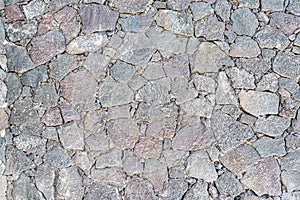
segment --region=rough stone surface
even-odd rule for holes
[[[213,14],[214,10],[212,9],[211,4],[204,2],[193,2],[190,6],[192,12],[194,17],[194,20],[199,20],[204,18],[208,16]]]
[[[253,14],[249,8],[238,8],[233,12],[231,16],[231,20],[233,21],[232,29],[239,35],[246,35],[250,36],[254,35],[255,32],[257,27],[258,27],[258,21],[255,15]]]
[[[270,116],[266,118],[260,117],[259,117],[255,124],[255,127],[258,132],[263,133],[270,136],[278,136],[282,134],[290,125],[290,120],[282,117],[274,116]]]
[[[219,72],[218,81],[218,86],[216,90],[216,103],[219,104],[230,104],[237,105],[238,101],[234,91],[230,84],[227,76],[225,72]]]
[[[223,40],[224,38],[224,37],[223,33],[225,29],[225,24],[219,21],[218,21],[217,17],[213,15],[206,17],[196,22],[195,27],[195,33],[196,37],[203,37],[207,40]]]
[[[293,33],[299,26],[300,22],[300,17],[298,16],[293,16],[293,15],[282,12],[275,12],[270,15],[270,25],[277,28],[281,29],[285,34],[289,35]],[[286,20],[281,20],[284,19]]]
[[[297,62],[298,64],[300,60],[300,56],[289,52],[280,52],[275,58],[273,65],[273,69],[274,71],[282,76],[292,78],[298,78],[300,75],[300,71],[297,67]]]
[[[259,139],[255,141],[255,142],[253,145],[256,149],[260,155],[264,157],[274,155],[280,156],[284,156],[286,152],[285,151],[285,144],[283,139],[272,139],[267,137],[263,137]]]
[[[236,179],[234,175],[233,176],[230,172],[226,172],[222,174],[218,177],[218,178],[216,182],[217,187],[220,192],[226,195],[227,194],[229,194],[231,196],[236,196],[242,193],[244,190],[241,184],[238,179]]]
[[[233,57],[243,57],[248,58],[257,57],[261,52],[257,43],[257,42],[249,37],[245,36],[238,36],[235,41],[235,43],[231,46],[229,54]]]
[[[160,161],[156,159],[147,159],[145,163],[144,170],[142,176],[148,180],[153,186],[153,187],[155,190],[159,190],[163,188],[164,182],[167,181],[168,177],[168,172],[166,164],[165,164]]]
[[[152,186],[150,182],[144,179],[140,178],[132,178],[134,179],[130,180],[125,189],[125,200],[135,199],[139,200],[150,199],[157,199],[155,196]]]
[[[6,45],[5,48],[8,59],[7,60],[8,71],[13,71],[23,73],[35,67],[34,66],[34,65],[27,53],[25,48],[14,45]]]

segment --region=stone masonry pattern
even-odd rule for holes
[[[0,200],[267,200],[300,200],[300,8],[300,0],[68,0],[0,0]]]

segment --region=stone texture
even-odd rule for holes
[[[137,143],[136,143],[134,151],[135,153],[138,157],[147,158],[159,158],[162,150],[162,142],[158,139],[153,138],[149,137],[141,137]]]
[[[226,72],[230,79],[231,79],[233,88],[246,89],[253,89],[256,87],[255,84],[255,79],[253,75],[246,71],[246,70],[235,67],[234,67],[227,70],[226,71]]]
[[[251,39],[250,37],[244,36],[238,36],[235,41],[235,42],[230,48],[230,50],[229,55],[233,57],[243,57],[248,58],[257,57],[261,52],[259,47],[255,40]]]
[[[5,98],[6,96],[6,101],[9,105],[10,104],[14,102],[18,99],[21,94],[22,90],[22,85],[20,81],[20,79],[18,75],[14,73],[9,73],[6,78],[4,82],[1,81],[1,88],[3,93],[1,98],[3,99],[1,104],[4,105],[5,103]]]
[[[299,77],[300,75],[300,71],[297,66],[300,60],[300,56],[298,55],[296,55],[290,52],[279,52],[275,58],[274,61],[273,65],[273,69],[274,71],[282,76],[295,79]]]
[[[164,71],[166,75],[166,76],[171,77],[185,76],[189,76],[190,72],[189,69],[189,65],[188,56],[186,55],[180,55],[172,57],[171,57],[168,62],[164,65],[163,66]]]
[[[279,98],[276,94],[268,92],[248,91],[244,91],[244,90],[240,92],[239,97],[240,103],[243,109],[247,112],[257,117],[262,115],[271,114],[278,114]]]
[[[167,184],[164,185],[164,188],[161,194],[159,195],[163,198],[168,199],[172,199],[177,200],[182,199],[185,193],[188,189],[188,184],[186,181],[182,180],[170,179]]]
[[[151,199],[155,200],[156,198],[154,193],[153,188],[150,182],[144,179],[140,178],[133,178],[133,179],[129,181],[125,189],[125,200],[129,200],[134,199],[138,200]]]
[[[36,178],[36,185],[37,187],[43,194],[47,199],[54,199],[55,190],[54,186],[55,176],[55,171],[53,167],[47,164],[43,164],[43,165],[38,166],[36,175],[35,180]]]
[[[87,190],[84,198],[88,200],[99,199],[110,199],[121,200],[121,197],[119,193],[118,192],[117,188],[104,184],[93,182],[88,188]]]
[[[143,12],[148,4],[150,4],[151,0],[134,0],[129,2],[125,0],[114,0],[110,2],[112,4],[109,4],[113,7],[117,8],[119,12],[124,13],[134,13]]]
[[[219,176],[216,182],[216,184],[218,191],[221,191],[219,192],[225,195],[228,194],[233,197],[238,195],[242,193],[244,190],[241,184],[237,178],[232,174],[229,172],[225,172]]]
[[[8,127],[9,127],[9,117],[7,113],[6,113],[4,109],[0,108],[0,120],[1,118],[0,123],[0,130],[2,130]]]
[[[103,79],[104,78],[107,67],[110,61],[110,59],[109,57],[102,54],[96,53],[89,53],[84,63],[83,62],[83,66],[91,72],[96,80],[99,81]]]
[[[80,129],[76,123],[77,122],[71,122],[71,123],[63,125],[61,130],[59,130],[59,137],[64,148],[68,150],[83,150],[84,148],[84,132]]]
[[[15,137],[14,136],[13,142],[18,150],[20,150],[26,153],[27,154],[34,154],[39,156],[43,156],[46,151],[46,140],[38,136],[29,134],[21,134]]]
[[[155,11],[150,11],[150,12],[137,15],[129,16],[125,18],[119,18],[118,21],[121,25],[124,30],[130,32],[139,32],[143,31],[148,28],[149,28],[153,20],[153,16],[155,13]]]
[[[300,2],[297,0],[294,0],[290,1],[288,6],[287,9],[293,14],[298,16],[300,15],[300,11],[299,6],[300,8]]]
[[[196,74],[192,76],[193,82],[195,86],[196,89],[202,93],[214,93],[217,85],[215,80],[212,78],[207,76]]]
[[[206,182],[198,180],[186,193],[183,199],[186,200],[205,200],[209,198],[208,188],[208,184]]]
[[[266,12],[269,11],[283,11],[284,7],[284,1],[282,0],[275,1],[267,0],[262,0],[261,3],[262,11]]]
[[[42,65],[42,66],[35,67],[35,68],[26,72],[22,74],[21,81],[23,85],[34,87],[37,87],[40,82],[44,82],[46,81],[48,77],[47,76],[47,66]]]
[[[193,17],[195,21],[202,19],[210,15],[213,15],[214,11],[211,6],[211,4],[204,2],[194,2],[190,4],[191,12],[192,10]]]
[[[259,117],[255,124],[256,131],[273,137],[282,135],[283,132],[289,127],[291,123],[289,119],[283,117],[273,116],[266,117],[268,118]]]
[[[228,22],[230,19],[231,11],[231,7],[232,7],[231,3],[228,2],[230,1],[224,0],[217,0],[215,6],[215,11],[217,15],[221,17],[221,18],[224,22]]]
[[[264,75],[260,81],[257,85],[257,90],[268,91],[272,92],[276,92],[278,89],[278,82],[279,82],[276,75],[274,73],[270,73],[265,75]]]
[[[293,33],[299,26],[300,22],[300,17],[298,16],[296,16],[282,12],[275,12],[270,15],[270,25],[277,28],[281,29],[285,34],[289,35]],[[284,19],[286,20],[281,20]]]
[[[36,89],[34,93],[34,101],[36,102],[43,107],[48,107],[55,106],[57,103],[59,97],[54,84],[52,83],[47,83],[45,84],[40,84]]]
[[[143,171],[143,164],[139,158],[132,156],[125,158],[123,164],[123,168],[126,173],[130,175],[139,174]]]
[[[126,63],[121,61],[117,61],[109,70],[109,74],[116,80],[121,82],[124,81],[126,82],[127,81],[132,77],[135,71],[135,67]]]
[[[288,153],[288,154],[282,158],[280,159],[281,169],[287,171],[298,171],[299,173],[300,166],[300,162],[298,158],[299,158],[300,152],[299,150],[294,150],[289,152]]]
[[[55,143],[48,148],[46,153],[45,156],[45,161],[51,165],[55,167],[61,168],[70,166],[71,162],[71,158],[66,150],[62,148],[59,144]]]
[[[113,168],[94,169],[92,169],[91,176],[92,179],[97,182],[104,184],[106,184],[117,187],[121,187],[125,186],[125,178],[126,176],[122,169],[115,167],[111,167]]]
[[[225,29],[225,24],[219,21],[218,20],[216,16],[212,15],[211,16],[205,17],[206,18],[200,20],[195,23],[195,33],[196,37],[203,37],[207,40],[224,40],[224,36],[223,33]]]
[[[24,98],[26,99],[18,100],[16,101],[12,110],[10,117],[10,123],[13,124],[28,124],[36,122],[39,120],[38,114],[36,109],[34,109],[32,105],[33,103],[31,99],[29,98]]]
[[[154,189],[157,190],[163,189],[163,185],[166,180],[167,182],[168,176],[168,172],[166,164],[165,164],[160,161],[156,159],[147,159],[145,162],[144,170],[142,176],[148,180],[153,186]]]
[[[38,30],[38,34],[42,35],[43,34],[44,34],[50,30],[54,28],[54,20],[53,13],[51,12],[47,12],[43,17],[40,23],[39,22]]]
[[[237,62],[237,66],[241,67],[253,73],[257,79],[259,79],[271,68],[271,64],[265,60],[263,59],[257,58],[253,58],[245,59],[247,58],[242,58]]]
[[[200,98],[196,98],[190,101],[184,102],[181,106],[182,109],[186,114],[198,116],[209,118],[211,117],[213,109],[213,105],[209,100],[204,97],[198,97]]]
[[[113,148],[108,152],[100,155],[97,159],[95,167],[98,168],[115,167],[121,167],[122,165],[122,150],[121,150],[117,148]]]
[[[281,193],[280,174],[280,168],[278,163],[276,159],[272,157],[267,157],[256,165],[252,166],[250,170],[244,176],[241,181],[244,185],[255,192],[256,194],[260,196],[266,194],[273,196],[282,194]]]
[[[34,0],[32,1],[28,4],[24,6],[23,7],[24,13],[26,17],[26,18],[31,19],[43,14],[44,13],[46,12],[47,8],[47,6],[44,1],[40,0]]]
[[[188,6],[191,2],[191,0],[167,0],[167,7],[174,10],[185,10],[189,7]]]
[[[255,141],[253,145],[260,155],[264,157],[275,155],[276,156],[284,156],[286,153],[285,148],[285,144],[283,139],[272,139],[268,137],[263,137]]]
[[[102,31],[113,30],[115,27],[116,21],[117,23],[118,16],[117,12],[113,11],[110,7],[104,5],[94,4],[84,4],[86,5],[82,5],[79,11],[79,14],[81,18],[82,26],[82,32],[85,33],[92,33],[98,31]]]
[[[225,72],[219,72],[218,81],[218,85],[216,91],[216,103],[219,104],[230,104],[237,105],[238,103],[237,98],[233,89],[230,84],[227,76]]]
[[[286,186],[288,192],[291,192],[299,190],[299,186],[298,181],[300,177],[300,173],[299,171],[295,172],[287,172],[285,171],[281,173],[281,176],[283,184]]]
[[[17,4],[12,4],[8,6],[4,9],[6,20],[7,18],[7,22],[17,21],[20,20],[24,19],[24,16],[20,8]]]
[[[258,27],[258,21],[256,17],[251,11],[249,8],[239,8],[235,10],[234,11],[231,16],[231,20],[233,21],[232,29],[239,35],[246,35],[250,36],[254,35],[255,32],[257,27]]]

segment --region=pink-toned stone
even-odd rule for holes
[[[80,116],[79,114],[74,107],[70,104],[61,104],[60,107],[62,114],[62,116],[64,120],[64,122],[69,122],[75,120],[80,120]]]
[[[280,172],[281,173],[279,165],[275,157],[267,157],[256,165],[252,166],[249,170],[244,176],[241,181],[246,187],[254,191],[257,195],[261,196],[266,194],[272,196],[276,196],[281,194]]]
[[[125,185],[125,180],[126,176],[124,172],[119,168],[113,167],[113,168],[95,169],[92,170],[91,174],[91,178],[98,182],[111,185],[114,186],[121,187]]]
[[[47,109],[47,110],[44,116],[43,117],[43,121],[46,125],[47,126],[57,126],[62,124],[63,122],[61,115],[60,109],[55,107],[56,108],[51,108]]]
[[[277,28],[281,29],[285,34],[292,34],[295,30],[299,28],[300,24],[300,17],[285,13],[281,12],[275,12],[270,15],[270,25]]]
[[[114,119],[116,120],[112,120],[107,123],[107,132],[111,142],[122,149],[126,149],[133,148],[136,142],[138,141],[139,137],[139,129],[135,121],[134,121],[130,119]]]
[[[55,30],[51,30],[45,34],[36,37],[32,39],[32,40],[28,47],[28,52],[31,58],[35,65],[40,65],[45,63],[51,60],[52,58],[61,53],[64,52],[65,48],[65,39],[63,35],[59,31]]]
[[[54,19],[53,16],[52,12],[50,12],[46,13],[43,17],[42,20],[39,25],[38,28],[38,34],[40,34],[40,35],[45,33],[52,29],[54,27],[53,22]]]
[[[140,138],[139,142],[136,144],[134,152],[135,152],[137,156],[145,158],[159,158],[162,151],[162,142],[161,140],[150,137],[142,137],[144,138]]]
[[[167,119],[164,121],[164,119],[160,120],[156,120],[152,122],[149,124],[148,125],[146,132],[147,135],[152,136],[158,138],[173,138],[175,134],[175,130],[172,129],[172,127],[167,127],[166,121]]]
[[[8,6],[4,9],[6,20],[7,18],[7,22],[17,21],[20,20],[24,19],[24,16],[20,8],[17,4],[13,4]]]
[[[189,69],[189,65],[188,56],[186,55],[178,55],[180,56],[175,56],[170,59],[168,63],[166,63],[163,67],[166,74],[166,76],[172,77],[185,76],[189,76],[190,73]]]
[[[0,131],[10,126],[9,125],[8,119],[9,119],[7,114],[4,109],[0,108]]]
[[[98,84],[97,82],[92,75],[92,74],[85,69],[81,68],[83,69],[76,71],[78,72],[72,72],[67,75],[61,82],[61,96],[62,96],[66,99],[72,104],[90,103],[94,103],[95,99],[95,94],[97,90]]]

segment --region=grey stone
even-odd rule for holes
[[[241,68],[234,67],[227,70],[226,71],[227,74],[231,80],[233,88],[244,89],[253,89],[257,86],[255,84],[255,80],[254,76],[245,70]]]
[[[289,3],[288,8],[287,6],[287,10],[288,10],[293,14],[299,16],[300,14],[300,7],[299,9],[300,5],[300,1],[298,0],[291,0]]]
[[[215,93],[216,87],[217,86],[216,81],[212,78],[207,76],[196,74],[195,73],[192,77],[194,85],[195,85],[196,89],[202,93]]]
[[[100,155],[97,159],[95,167],[98,168],[115,167],[121,167],[122,165],[122,150],[121,150],[117,148],[113,148],[108,152]]]
[[[63,124],[63,120],[61,114],[61,112],[59,108],[55,107],[56,108],[48,108],[45,113],[42,119],[42,120],[45,124],[47,126],[56,126],[61,125]]]
[[[198,94],[191,82],[188,78],[183,77],[179,77],[174,79],[173,79],[171,83],[171,94],[172,98],[176,98],[176,103],[178,104],[182,104],[192,100],[197,97]]]
[[[98,81],[102,80],[105,76],[106,70],[107,72],[107,67],[110,61],[110,59],[109,57],[102,54],[92,52],[91,54],[90,52],[83,64],[83,66],[89,70],[93,75],[97,81]]]
[[[243,187],[239,181],[234,175],[229,172],[224,172],[224,173],[220,175],[216,181],[216,185],[218,190],[221,194],[228,195],[228,194],[233,197],[234,197],[240,194],[244,191]]]
[[[158,199],[155,195],[153,188],[150,182],[144,179],[135,177],[129,181],[125,189],[125,195],[124,199],[127,200],[135,199],[136,200],[143,200],[147,199],[152,200],[156,200]]]
[[[222,150],[227,151],[232,148],[236,147],[245,140],[249,138],[253,137],[254,133],[253,132],[250,128],[249,126],[237,121],[233,118],[221,111],[217,111],[213,113],[211,120],[211,125],[214,132],[214,134]]]
[[[109,74],[116,80],[119,81],[125,81],[125,82],[129,80],[133,75],[135,71],[135,67],[126,63],[121,61],[117,61],[109,70]]]
[[[292,193],[283,193],[282,196],[282,200],[296,200],[300,198],[300,192],[294,192]]]
[[[300,56],[298,55],[296,55],[290,52],[279,52],[275,58],[274,61],[273,65],[273,69],[274,71],[282,76],[294,79],[297,79],[300,75],[300,71],[297,66],[300,61]]]
[[[77,122],[71,122],[63,125],[62,128],[58,131],[60,140],[64,148],[68,150],[83,150],[84,148],[84,132],[80,129],[76,123]]]
[[[162,141],[158,139],[150,137],[140,137],[138,142],[136,144],[134,150],[135,154],[139,157],[144,158],[159,158],[162,151]]]
[[[294,45],[296,46],[300,46],[300,34],[298,33],[295,40],[294,41]]]
[[[78,4],[79,0],[57,0],[54,2],[55,1],[50,1],[49,4],[50,4],[50,8],[54,11],[57,11],[66,6],[69,4]]]
[[[82,119],[83,125],[82,129],[91,131],[95,131],[99,130],[103,128],[107,119],[107,115],[108,115],[105,111],[99,110],[93,110],[86,113],[83,120]]]
[[[121,168],[113,167],[112,168],[94,169],[92,169],[91,176],[92,179],[97,182],[110,185],[113,186],[120,187],[124,187],[126,182],[125,181],[126,176],[122,169]]]
[[[188,184],[187,182],[183,180],[169,179],[168,184],[167,182],[164,186],[164,188],[159,196],[160,196],[165,199],[180,200],[181,200],[188,189]]]
[[[140,32],[145,30],[150,27],[151,24],[153,20],[153,16],[155,13],[153,10],[152,12],[140,14],[141,15],[135,15],[124,18],[120,18],[118,21],[121,25],[124,31],[131,32]]]
[[[92,33],[98,31],[102,31],[113,30],[117,21],[118,17],[118,13],[114,11],[108,6],[96,4],[84,4],[80,7],[79,12],[79,14],[81,18],[82,25],[82,32],[85,33]]]
[[[28,124],[33,123],[39,121],[39,118],[37,110],[33,108],[33,103],[31,99],[29,98],[24,98],[26,99],[18,100],[16,101],[12,110],[10,118],[10,123],[13,124]]]
[[[255,129],[256,127],[257,132],[263,133],[267,135],[275,137],[275,136],[279,136],[290,126],[291,122],[289,119],[283,117],[275,116],[270,116],[266,118],[260,117],[259,117],[255,124]]]
[[[205,200],[209,199],[208,186],[208,184],[206,182],[198,180],[185,194],[183,199],[186,200]]]
[[[57,80],[62,80],[73,68],[77,67],[77,65],[75,57],[67,54],[60,54],[54,59],[53,59],[49,65],[50,66],[49,73],[50,77],[51,77]]]
[[[164,64],[163,68],[166,74],[166,76],[171,77],[185,76],[189,76],[190,74],[189,67],[189,63],[188,56],[186,55],[177,55],[179,56],[174,56],[170,58],[168,62],[165,64]]]
[[[34,68],[34,65],[27,53],[25,48],[14,45],[10,45],[10,44],[5,46],[6,53],[7,57],[7,67],[9,71],[23,73],[29,70]]]
[[[215,11],[218,16],[220,16],[223,21],[224,22],[228,22],[230,19],[231,12],[231,8],[232,6],[230,2],[226,0],[217,0],[216,4],[215,5]]]
[[[261,8],[263,12],[265,12],[272,11],[270,12],[279,11],[283,11],[284,9],[284,0],[273,1],[271,0],[262,0],[261,3]]]
[[[191,0],[167,0],[167,7],[174,10],[186,10],[191,2]]]
[[[47,148],[47,151],[45,155],[45,159],[46,163],[47,163],[55,167],[62,168],[70,166],[71,162],[71,158],[66,150],[62,148],[59,144],[55,143],[53,145],[52,144],[48,150]]]
[[[88,152],[77,152],[72,158],[72,159],[74,162],[76,166],[77,166],[87,174],[91,171],[90,170],[92,167],[94,163],[94,160],[89,157],[87,153]]]
[[[213,15],[214,11],[212,7],[211,8],[211,4],[204,2],[194,2],[190,4],[191,12],[192,10],[193,17],[195,21],[202,19],[210,15]]]
[[[5,84],[1,79],[0,81],[0,91],[1,89],[0,98],[0,106],[1,108],[6,106],[6,102],[7,94],[8,89],[6,85],[7,83]],[[14,101],[16,97],[17,98],[20,94],[19,93],[21,92],[17,90],[21,90],[19,89],[16,90],[18,91],[17,95],[18,96],[13,98]],[[16,75],[12,75],[13,78]],[[17,88],[21,88],[19,87],[21,86],[17,87]],[[11,94],[13,91],[12,89],[12,91]]]
[[[264,157],[275,155],[276,156],[283,156],[286,154],[285,147],[285,143],[283,139],[272,139],[268,137],[263,137],[255,141],[253,145],[261,156]]]
[[[216,16],[212,15],[211,16],[205,17],[206,18],[200,20],[195,23],[195,33],[196,37],[203,37],[207,40],[224,40],[224,36],[223,33],[225,30],[225,24],[219,21],[218,20]]]
[[[296,150],[289,151],[287,155],[280,159],[281,169],[287,171],[300,171],[300,162],[299,158],[300,154],[300,150],[296,149]]]
[[[3,93],[3,94],[1,98],[3,99],[2,101],[3,103],[1,104],[4,104],[5,98],[6,96],[6,101],[9,105],[10,104],[17,100],[21,94],[22,90],[22,85],[20,81],[20,79],[18,75],[14,73],[8,73],[8,74],[5,80],[5,85],[1,80],[2,84],[1,88]]]
[[[223,65],[228,66],[232,66],[235,64],[234,63],[228,55],[227,55],[222,51],[214,44],[208,42],[204,42],[199,45],[197,50],[193,55],[191,61],[192,72],[197,72],[201,73],[210,72],[218,72],[218,71]]]
[[[0,131],[1,131],[6,128],[9,127],[9,117],[7,113],[6,113],[4,109],[0,108],[0,120],[1,118],[0,123]]]
[[[28,86],[35,87],[37,86],[39,82],[43,82],[47,80],[47,66],[43,66],[45,65],[36,67],[33,69],[24,73],[21,78],[21,80],[22,84]]]
[[[233,21],[232,29],[239,35],[246,35],[250,36],[254,35],[255,31],[259,24],[258,25],[258,21],[256,17],[251,11],[249,8],[239,8],[235,10],[234,11],[231,16],[231,20]]]
[[[296,134],[292,134],[288,135],[285,139],[286,145],[288,148],[293,148],[295,149],[300,147],[300,136]]]
[[[55,168],[47,164],[43,164],[37,167],[36,177],[35,175],[36,184],[37,188],[41,191],[46,198],[47,199],[54,199],[55,190],[54,186],[55,176]]]
[[[266,194],[273,196],[276,196],[281,194],[280,172],[280,168],[276,158],[272,157],[267,157],[256,165],[253,165],[249,171],[245,174],[241,181],[245,186],[252,190],[258,195],[260,196]]]
[[[221,108],[222,112],[223,112],[227,114],[235,119],[238,119],[241,114],[242,114],[242,112],[239,107],[240,106],[229,104],[225,105],[223,105],[222,110]]]
[[[219,72],[218,81],[218,85],[216,91],[216,103],[219,104],[230,104],[237,105],[238,103],[237,98],[233,89],[231,86],[227,76],[225,72],[224,71],[220,71],[222,72]]]
[[[108,42],[108,40],[106,34],[102,33],[95,33],[91,34],[79,36],[75,38],[67,45],[66,52],[70,54],[80,54],[89,52],[93,52],[98,50],[105,46]]]
[[[239,3],[239,7],[246,7],[252,9],[259,8],[260,4],[260,1],[258,0],[240,0]]]
[[[150,158],[152,159],[147,159],[145,162],[144,170],[142,176],[152,183],[153,187],[155,190],[159,190],[163,189],[163,185],[166,180],[167,182],[168,176],[168,174],[167,165],[156,159]]]
[[[251,39],[250,37],[244,36],[238,36],[235,41],[236,42],[232,44],[230,48],[229,55],[233,57],[243,57],[248,58],[257,57],[261,52],[261,51],[258,45],[255,40]]]
[[[257,90],[265,91],[276,92],[278,89],[278,81],[277,77],[274,73],[270,73],[265,75],[264,75],[260,81],[257,85]]]
[[[147,67],[144,72],[143,74],[143,78],[144,77],[149,80],[153,80],[162,78],[166,76],[165,73],[164,69],[163,68],[163,64],[161,63],[148,63]],[[176,74],[176,71],[175,72]]]
[[[242,58],[237,62],[237,66],[246,69],[246,70],[251,72],[254,73],[256,78],[259,79],[271,68],[271,64],[263,59],[257,58],[250,58],[248,59]]]
[[[281,174],[281,178],[283,183],[286,187],[288,192],[291,192],[296,191],[300,189],[300,187],[298,183],[298,181],[300,178],[300,173],[299,171],[295,172],[289,172],[283,171]]]
[[[213,110],[213,104],[206,98],[204,97],[194,98],[193,100],[182,103],[182,108],[185,113],[191,115],[200,116],[208,118],[210,118]]]
[[[132,90],[130,89],[126,83],[118,83],[110,76],[108,76],[108,77],[104,79],[99,88],[98,94],[102,107],[107,107],[116,106],[120,105],[127,104],[132,101],[133,96],[134,94]]]
[[[4,174],[7,175],[17,175],[26,170],[31,169],[35,167],[35,165],[29,157],[27,157],[25,153],[10,145],[8,145],[5,152],[6,154],[6,166]]]
[[[211,182],[216,181],[218,176],[215,168],[213,163],[209,158],[206,152],[207,151],[201,150],[195,152],[190,155],[187,161],[187,165],[186,170],[188,176],[193,177],[198,179],[202,179],[207,182]]]
[[[46,139],[44,139],[38,136],[25,134],[21,134],[13,138],[13,142],[18,150],[21,150],[27,154],[32,154],[36,155],[43,156],[46,151]]]
[[[103,199],[109,199],[120,200],[122,199],[119,193],[118,192],[117,188],[104,184],[93,182],[94,183],[90,184],[86,191],[84,198],[84,199],[88,200]]]
[[[57,195],[56,193],[56,198],[60,199],[71,200],[79,200],[83,198],[84,194],[84,188],[82,184],[82,178],[79,173],[77,168],[73,166],[68,168],[64,168],[59,171],[56,185],[56,189]]]
[[[239,94],[239,98],[241,106],[245,111],[257,117],[262,115],[271,114],[278,114],[279,101],[279,97],[276,94],[268,92],[250,91],[251,90],[247,91],[242,90]]]
[[[57,103],[59,96],[55,88],[55,85],[52,83],[48,83],[44,84],[40,84],[36,89],[34,93],[34,101],[36,102],[43,107],[48,107],[55,106]]]
[[[150,0],[133,0],[129,2],[126,0],[113,0],[110,2],[110,6],[113,7],[115,7],[119,12],[124,13],[134,13],[143,12],[146,8],[146,6],[153,2]]]
[[[293,33],[299,26],[300,24],[300,18],[299,16],[295,16],[291,14],[289,14],[282,12],[275,12],[271,14],[270,15],[270,25],[277,28],[281,29],[285,34],[289,35]],[[286,20],[281,20],[284,19]]]
[[[87,136],[86,135],[85,142],[86,146],[85,146],[88,150],[92,152],[95,151],[103,151],[101,152],[108,151],[109,149],[109,138],[104,130],[101,130],[94,132]]]
[[[79,114],[75,108],[75,107],[70,104],[60,104],[60,107],[62,115],[63,118],[65,123],[75,120],[79,120],[81,119]]]
[[[27,19],[31,19],[40,15],[41,15],[46,12],[47,8],[47,5],[43,2],[45,1],[39,0],[34,0],[32,1],[28,4],[24,6],[23,7],[24,13]]]
[[[8,23],[11,22],[20,20],[24,19],[24,16],[20,8],[17,4],[14,4],[7,6],[4,11],[5,15],[6,18]]]
[[[260,31],[256,34],[255,35],[256,40],[261,48],[269,48],[271,49],[276,48],[282,51],[283,50],[288,46],[290,42],[288,38],[283,32],[278,29],[271,27],[273,26],[267,25]]]
[[[197,49],[197,47],[200,43],[201,42],[197,39],[199,38],[194,37],[190,37],[188,41],[186,49],[186,53],[190,55],[194,53]]]
[[[139,174],[142,173],[143,169],[143,164],[140,160],[139,158],[132,156],[125,158],[123,164],[123,168],[126,173],[126,174],[131,175]]]
[[[185,151],[180,150],[176,150],[175,148],[171,149],[164,149],[163,152],[163,157],[165,158],[167,166],[170,168],[175,166],[179,166],[185,163],[186,160],[189,154]]]

